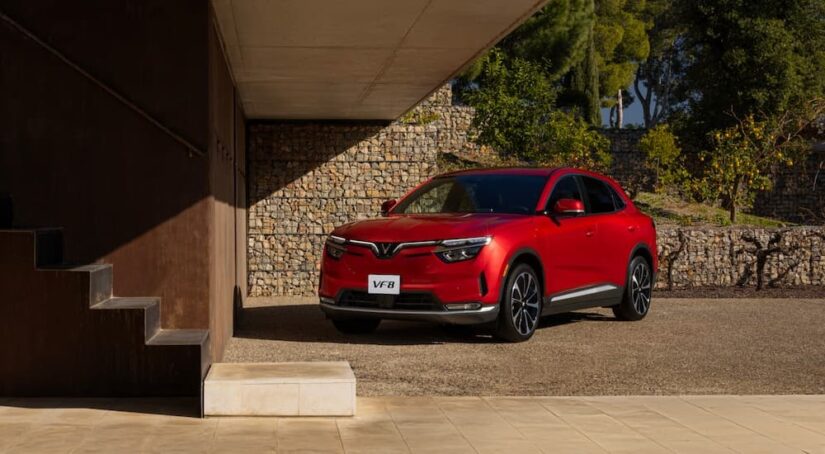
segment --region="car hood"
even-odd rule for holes
[[[480,213],[478,214],[443,214],[421,215],[390,215],[389,217],[365,220],[344,225],[334,230],[333,234],[349,239],[377,242],[400,242],[436,240],[484,236],[493,232],[498,225],[518,219],[527,219],[525,215]]]

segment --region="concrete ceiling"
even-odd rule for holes
[[[463,67],[538,9],[547,0],[213,0],[222,38],[247,117],[257,119],[396,119],[452,77]]]

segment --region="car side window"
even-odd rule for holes
[[[561,178],[555,185],[547,204],[546,209],[548,210],[552,210],[558,200],[563,199],[573,199],[583,201],[583,199],[577,182],[575,176],[569,175]]]
[[[615,211],[614,200],[611,191],[605,183],[595,178],[583,176],[582,179],[589,202],[589,209],[591,214],[607,213]]]
[[[609,185],[608,184],[608,189],[610,190],[612,197],[613,195],[615,209],[618,211],[624,209],[626,205],[624,201],[624,200],[614,188]]]

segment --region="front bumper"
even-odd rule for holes
[[[453,311],[441,310],[424,311],[420,310],[406,310],[341,306],[321,301],[319,307],[328,317],[336,319],[357,318],[374,318],[398,320],[426,321],[430,322],[463,325],[471,325],[492,322],[498,317],[499,305],[484,305],[480,308],[475,310],[457,310]]]

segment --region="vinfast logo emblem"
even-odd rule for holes
[[[376,249],[374,250],[376,257],[381,258],[388,258],[395,254],[396,243],[375,243]]]

